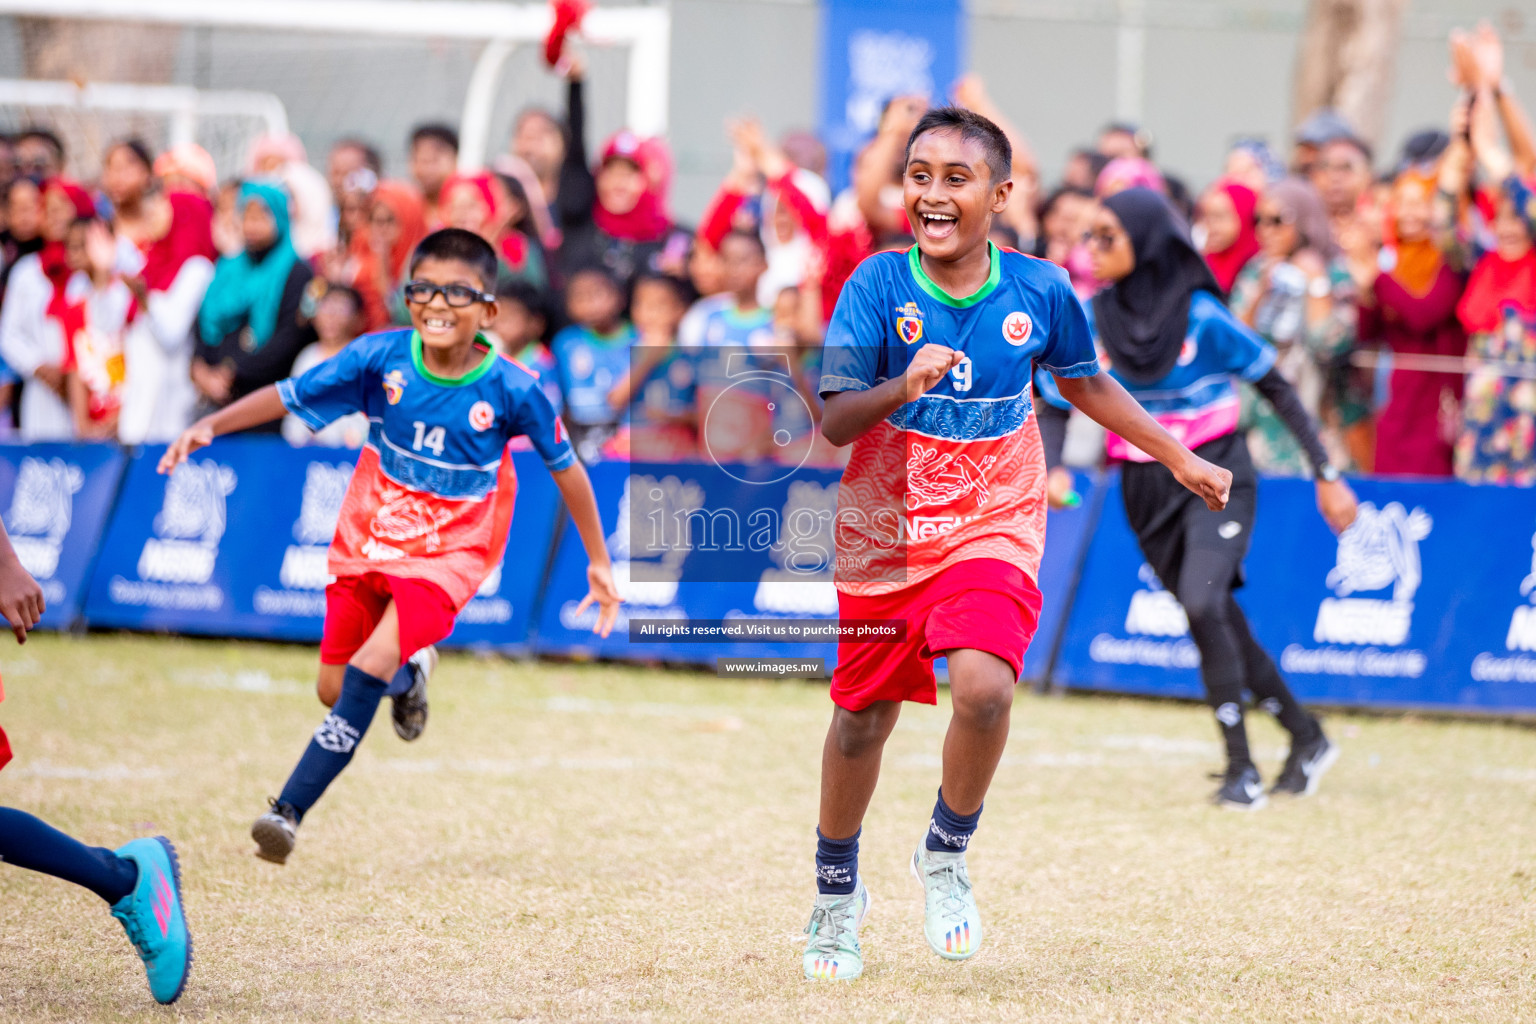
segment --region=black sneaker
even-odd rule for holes
[[[295,846],[299,816],[293,807],[274,798],[269,798],[270,810],[259,817],[252,826],[251,835],[258,846],[257,856],[265,860],[282,865]]]
[[[393,726],[398,736],[405,741],[413,741],[421,735],[427,722],[429,707],[426,695],[427,682],[438,662],[438,653],[435,646],[428,646],[412,655],[406,664],[414,679],[411,688],[403,694],[393,697],[391,714]]]
[[[1319,731],[1318,736],[1308,743],[1293,744],[1282,771],[1270,792],[1276,794],[1308,796],[1314,793],[1321,778],[1338,759],[1340,752],[1338,747]]]
[[[1223,785],[1213,795],[1212,800],[1216,805],[1226,809],[1251,811],[1265,807],[1267,800],[1260,775],[1255,767],[1249,765],[1241,767],[1230,767],[1224,777]]]

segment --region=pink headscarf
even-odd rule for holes
[[[182,177],[201,187],[204,198],[211,196],[217,187],[217,174],[215,162],[207,151],[195,143],[181,143],[164,152],[154,161],[153,172],[156,178]]]
[[[1102,199],[1129,188],[1144,187],[1166,195],[1166,186],[1161,174],[1151,162],[1139,157],[1120,157],[1111,160],[1103,169],[1097,178],[1094,189],[1096,197]]]
[[[307,154],[301,140],[294,134],[264,134],[253,141],[247,155],[246,173],[255,176],[269,175],[273,172],[269,169],[263,169],[261,165],[271,158],[277,158],[277,162],[282,165],[293,163],[307,164]]]

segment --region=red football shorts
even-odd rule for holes
[[[399,627],[400,661],[402,665],[416,652],[446,638],[453,629],[457,610],[445,592],[430,581],[371,572],[358,576],[340,576],[326,589],[327,607],[320,647],[321,664],[344,665],[364,644],[377,626],[391,600],[396,603]]]
[[[0,770],[12,759],[12,751],[7,737],[3,729],[4,728],[0,728]],[[3,684],[0,684],[0,701],[4,701],[4,695]]]
[[[976,649],[1007,660],[1016,678],[1022,672],[1023,656],[1037,629],[1043,599],[1034,581],[1019,567],[996,559],[964,560],[911,587],[883,595],[857,596],[839,593],[840,619],[903,619],[907,624],[904,640],[893,643],[839,640],[837,664],[830,683],[833,703],[850,711],[860,711],[876,701],[904,701],[937,704],[937,686],[931,660],[950,649]]]

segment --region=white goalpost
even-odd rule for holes
[[[552,22],[548,5],[477,2],[473,0],[0,0],[0,15],[294,32],[298,33],[483,42],[471,74],[460,112],[461,166],[478,167],[486,161],[493,108],[505,63],[520,44],[541,44]],[[584,19],[581,38],[598,47],[627,47],[626,124],[641,135],[660,135],[667,129],[669,94],[670,11],[664,6],[595,7]],[[79,95],[65,96],[65,83],[48,83],[50,99],[82,104],[89,98],[102,103],[123,103],[136,94],[146,102],[145,110],[179,116],[183,135],[190,117],[211,105],[246,103],[245,114],[267,101],[254,99],[264,94],[244,94],[239,98],[174,86],[152,87],[93,82],[81,84]],[[14,81],[0,86],[0,107],[23,93],[28,86]],[[258,115],[270,119],[273,110],[266,104]]]

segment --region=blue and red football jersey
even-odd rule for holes
[[[420,337],[408,328],[365,336],[303,375],[277,384],[284,405],[314,430],[359,410],[369,418],[370,432],[345,497],[329,557],[329,572],[340,577],[374,571],[431,580],[462,609],[504,553],[515,498],[516,478],[506,451],[509,440],[526,435],[552,472],[574,465],[575,456],[553,407],[533,374],[486,345],[480,364],[457,380],[438,377],[424,366]]]
[[[1106,368],[1169,433],[1192,449],[1238,430],[1241,398],[1232,378],[1253,382],[1264,376],[1275,364],[1277,356],[1272,346],[1239,320],[1214,294],[1198,290],[1191,298],[1186,335],[1176,365],[1159,381],[1146,382],[1119,375],[1111,364]],[[1105,438],[1108,457],[1137,462],[1153,462],[1150,456],[1112,432]]]
[[[911,354],[931,342],[963,352],[964,359],[922,398],[902,406],[855,442],[838,494],[838,587],[849,594],[883,594],[914,584],[961,560],[998,557],[1037,575],[1043,547],[1046,512],[1044,454],[1031,400],[1031,377],[1036,363],[1060,377],[1090,376],[1099,372],[1088,324],[1065,271],[1048,262],[990,246],[991,272],[986,285],[960,300],[945,293],[924,272],[917,249],[876,254],[863,262],[845,285],[827,331],[820,392],[863,390],[904,374]]]

